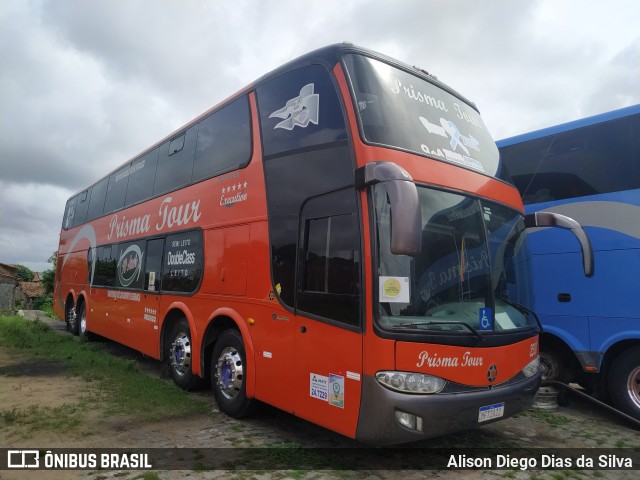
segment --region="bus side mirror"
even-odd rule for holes
[[[422,217],[417,188],[408,172],[396,164],[389,162],[371,162],[355,171],[355,184],[358,189],[378,183],[384,183],[389,200],[391,211],[391,252],[396,255],[416,256],[420,254],[421,248]]]
[[[575,220],[566,216],[551,212],[538,212],[525,215],[525,228],[542,227],[556,227],[566,229],[571,231],[577,239],[581,246],[583,266],[585,276],[592,277],[594,272],[594,259],[592,247],[589,238],[581,225]]]

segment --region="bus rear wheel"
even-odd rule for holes
[[[74,335],[78,335],[79,331],[79,326],[78,317],[75,304],[72,303],[67,306],[65,315],[66,327],[67,331],[68,331]]]
[[[619,409],[637,419],[640,420],[640,347],[633,347],[620,354],[614,361],[611,367],[609,378],[609,390],[614,406]]]
[[[197,388],[201,383],[201,379],[193,373],[192,364],[192,342],[189,325],[185,317],[177,322],[172,330],[167,356],[172,379],[176,385],[185,390],[192,390]]]
[[[244,345],[241,335],[237,330],[230,329],[224,331],[216,341],[211,358],[211,379],[213,392],[219,407],[220,411],[234,418],[242,418],[253,412],[254,400],[246,396],[246,357]]]
[[[83,302],[79,307],[76,315],[76,319],[78,334],[81,338],[89,340],[90,338],[90,334],[87,330],[86,308]]]

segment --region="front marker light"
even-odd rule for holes
[[[533,360],[526,365],[522,370],[522,372],[527,378],[531,377],[536,374],[539,370],[540,364],[540,358],[541,357],[537,356]]]
[[[387,388],[405,393],[431,394],[440,392],[444,387],[446,383],[444,379],[430,375],[410,372],[388,371],[381,371],[376,374],[376,378],[379,383]]]

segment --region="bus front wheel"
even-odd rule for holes
[[[213,392],[219,407],[220,411],[234,418],[241,418],[250,414],[253,409],[253,399],[246,397],[246,358],[244,345],[241,335],[237,330],[230,329],[224,331],[216,341],[211,358],[211,379]]]
[[[627,350],[618,356],[614,361],[611,367],[609,378],[609,391],[614,405],[619,409],[639,420],[640,420],[640,345]]]
[[[561,356],[556,352],[549,350],[543,350],[540,351],[540,362],[542,374],[542,381],[559,381],[564,383],[568,382],[570,376],[562,356]]]

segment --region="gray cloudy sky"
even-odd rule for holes
[[[209,1],[199,0],[1,0],[0,15],[0,263],[21,263],[35,270],[50,268],[46,260],[56,248],[66,199],[199,114],[268,71],[301,54],[326,44],[347,41],[378,51],[423,68],[476,102],[496,139],[635,104],[640,103],[640,3],[636,0],[485,0],[305,0],[259,0]]]

